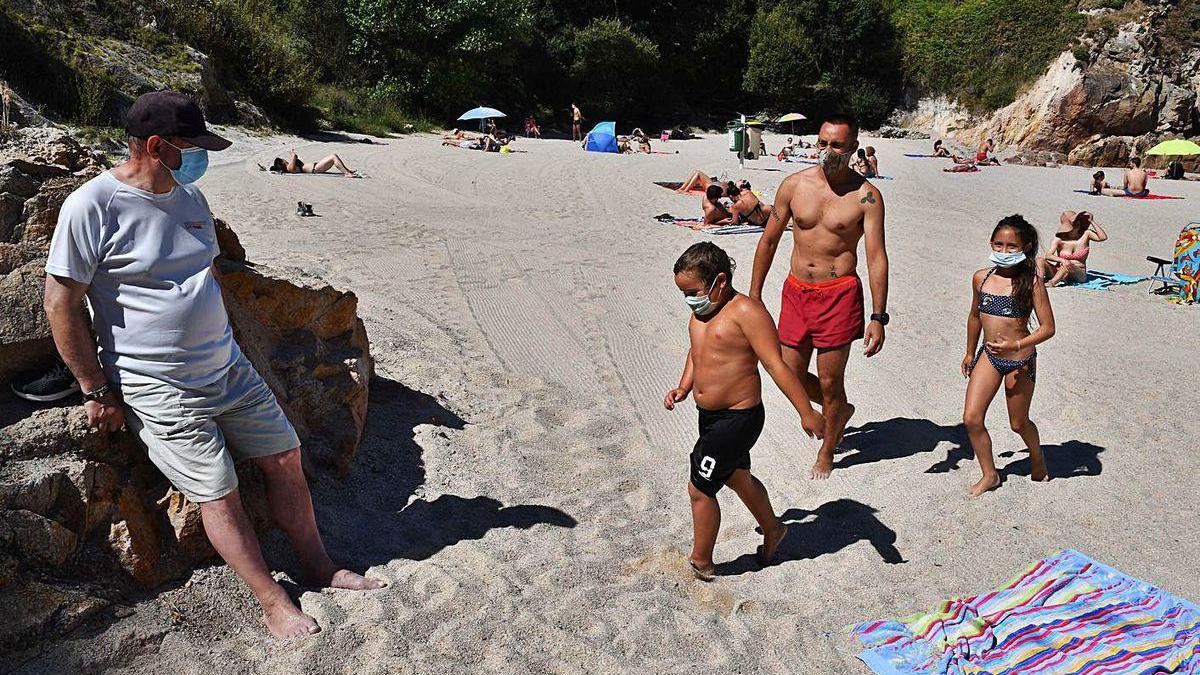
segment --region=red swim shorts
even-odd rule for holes
[[[976,162],[983,162],[988,160],[988,154],[984,151],[979,151],[976,155]]]
[[[779,338],[782,345],[795,348],[810,340],[815,348],[835,348],[844,346],[864,336],[864,300],[862,282],[858,276],[847,276],[815,283],[804,282],[789,274],[783,288],[781,313],[779,319]]]

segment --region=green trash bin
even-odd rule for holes
[[[741,154],[744,148],[744,124],[739,120],[728,122],[727,129],[729,136],[729,151]]]

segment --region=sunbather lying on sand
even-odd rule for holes
[[[270,168],[272,172],[297,174],[302,173],[309,173],[313,174],[324,173],[333,167],[342,172],[344,177],[360,177],[357,173],[347,167],[337,154],[331,154],[312,164],[307,164],[299,159],[294,149],[290,153],[290,157],[287,161],[277,157]]]
[[[704,172],[695,169],[675,192],[686,193],[694,191],[705,190],[716,180]]]

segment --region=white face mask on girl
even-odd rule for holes
[[[990,261],[993,265],[1004,268],[1012,267],[1025,261],[1026,257],[1025,252],[1007,253],[993,251],[990,256]]]

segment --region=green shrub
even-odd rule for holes
[[[313,46],[294,34],[269,0],[153,0],[157,15],[163,28],[210,57],[213,67],[222,81],[235,96],[253,101],[277,119],[292,122],[303,122],[313,93],[313,75],[310,65]]]
[[[392,132],[429,131],[435,127],[430,122],[407,115],[395,101],[373,95],[371,91],[345,89],[334,86],[318,86],[314,92],[313,103],[322,117],[332,129],[382,136]]]

